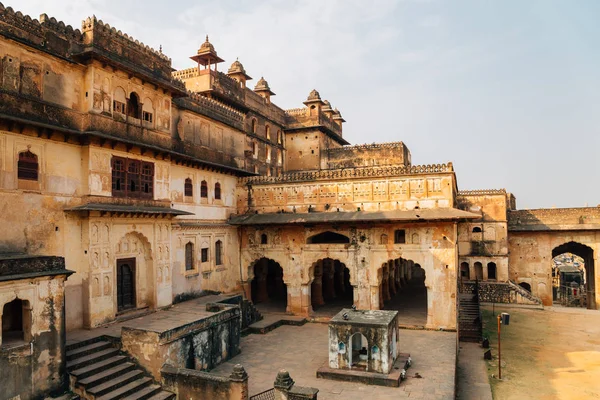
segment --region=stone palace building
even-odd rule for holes
[[[600,249],[600,211],[597,207],[570,209],[517,210],[514,196],[504,190],[460,191],[453,163],[413,164],[410,151],[403,142],[351,146],[343,135],[344,117],[306,81],[308,95],[301,108],[283,110],[272,101],[275,94],[263,76],[251,85],[252,78],[239,60],[226,67],[208,37],[190,57],[190,68],[174,71],[169,57],[93,17],[75,29],[44,14],[35,20],[0,4],[0,279],[1,347],[23,342],[38,349],[30,361],[38,383],[60,372],[52,367],[53,357],[60,358],[64,331],[101,326],[129,313],[160,309],[209,291],[243,294],[245,298],[293,314],[308,316],[327,303],[373,310],[383,309],[397,294],[414,284],[423,290],[414,300],[424,301],[426,328],[456,330],[460,285],[475,280],[488,289],[481,296],[498,296],[508,301],[553,303],[552,257],[569,251],[585,259],[586,307],[596,309],[600,279],[594,268]],[[32,391],[47,391],[45,384]]]

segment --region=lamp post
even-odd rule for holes
[[[498,348],[498,379],[501,380],[502,378],[501,355],[501,326],[502,324],[507,325],[509,325],[510,315],[507,313],[502,313],[497,315],[497,326]]]

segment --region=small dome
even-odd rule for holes
[[[209,41],[208,35],[206,35],[206,39],[204,43],[201,46],[198,51],[198,54],[203,53],[208,51],[214,53],[215,51],[214,47]]]
[[[307,99],[308,100],[321,100],[321,98],[319,93],[317,90],[313,89],[310,93]]]
[[[229,74],[238,73],[246,74],[246,72],[242,64],[242,63],[237,60],[235,61],[234,61],[228,71]]]
[[[268,82],[263,78],[265,77],[261,77],[257,83],[254,89],[255,90],[270,90],[270,88]]]

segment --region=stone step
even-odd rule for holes
[[[106,394],[96,398],[95,400],[116,400],[121,399],[127,396],[141,391],[148,387],[152,383],[152,379],[147,377],[142,377],[131,382],[114,390],[109,392]]]
[[[128,360],[125,356],[114,356],[87,366],[68,372],[74,376],[78,379],[83,379],[95,374],[101,371],[115,366]]]
[[[151,397],[158,393],[162,390],[160,386],[152,384],[147,386],[142,389],[131,394],[123,398],[123,400],[146,400]]]
[[[98,336],[88,339],[82,340],[75,342],[71,343],[67,340],[67,344],[64,349],[68,352],[88,345],[102,341],[108,341],[102,336]]]
[[[99,385],[136,368],[135,364],[128,362],[124,362],[114,367],[107,369],[81,380],[78,380],[77,384],[89,388],[94,387]]]
[[[94,353],[90,355],[83,355],[82,357],[67,361],[67,369],[69,370],[78,369],[98,362],[111,357],[119,355],[119,350],[115,348],[108,348]]]
[[[157,394],[147,399],[150,400],[171,400],[176,398],[174,393],[173,393],[166,391],[163,390]]]
[[[143,377],[143,373],[140,369],[136,369],[127,372],[119,376],[86,390],[86,394],[87,393],[95,397],[99,397],[128,384],[129,383]]]
[[[111,343],[107,341],[100,341],[90,344],[86,345],[66,352],[66,357],[67,361],[82,357],[108,348],[112,347]]]

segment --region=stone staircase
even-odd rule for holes
[[[480,342],[482,335],[482,325],[480,308],[477,294],[469,294],[461,293],[459,296],[459,340],[467,342]]]
[[[507,281],[507,282],[511,290],[519,294],[519,295],[535,304],[541,305],[542,304],[542,300],[531,293],[530,292],[514,282],[510,280]]]
[[[103,336],[69,345],[66,349],[67,369],[70,376],[71,387],[72,391],[87,400],[171,400],[176,398],[175,394],[164,390],[158,385],[154,383],[152,378],[147,374],[125,354]]]

